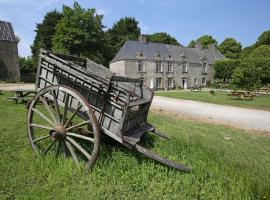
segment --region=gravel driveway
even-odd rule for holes
[[[168,111],[173,113],[178,114],[189,116],[193,118],[198,118],[210,120],[243,129],[254,130],[266,132],[270,133],[270,112],[266,111],[244,108],[240,108],[232,106],[226,106],[214,104],[200,102],[188,100],[175,99],[166,97],[155,96],[152,103],[151,108],[157,109],[161,109],[164,111]]]

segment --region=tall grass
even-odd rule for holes
[[[154,124],[162,131],[171,136],[171,141],[163,140],[152,135],[147,135],[141,144],[170,159],[192,166],[193,173],[183,173],[169,168],[124,148],[112,140],[105,138],[102,143],[99,157],[93,168],[89,171],[85,171],[82,164],[76,165],[70,160],[62,158],[56,159],[52,157],[40,156],[34,154],[28,141],[26,130],[26,110],[24,104],[15,104],[5,99],[10,94],[0,95],[0,171],[0,199],[7,199],[141,199],[270,199],[270,138],[251,134],[246,132],[220,126],[182,120],[154,114],[150,114],[149,121]],[[230,138],[229,141],[223,138]]]

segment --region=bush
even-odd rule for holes
[[[232,80],[231,84],[232,84],[234,88],[239,88],[243,89],[252,90],[258,89],[263,86],[261,85],[266,85],[270,83],[270,59],[244,59],[240,61],[240,65],[234,71],[232,76]]]

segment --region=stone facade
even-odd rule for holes
[[[212,82],[213,78],[213,71],[212,66],[215,60],[222,59],[225,57],[213,46],[208,49],[203,49],[200,44],[193,48],[188,48],[181,46],[153,43],[142,42],[143,40],[139,41],[127,41],[120,50],[110,64],[110,70],[120,75],[135,78],[141,78],[146,86],[155,89],[165,89],[182,88],[186,89],[190,87],[205,85]]]
[[[20,81],[19,61],[18,58],[18,41],[14,34],[13,28],[9,22],[0,21],[0,80],[9,81]]]

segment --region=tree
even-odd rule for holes
[[[62,14],[55,10],[54,10],[50,12],[47,12],[41,24],[36,24],[36,31],[35,29],[36,35],[33,44],[31,47],[34,64],[37,65],[39,50],[41,48],[47,49],[48,50],[52,50],[52,38],[56,31],[56,26],[62,16]]]
[[[270,45],[270,30],[266,30],[268,31],[263,32],[258,38],[257,43],[256,41],[256,46],[263,45]]]
[[[109,39],[112,49],[112,56],[114,56],[120,49],[127,40],[138,40],[138,38],[141,32],[139,26],[138,28],[138,23],[139,23],[135,18],[131,17],[124,17],[126,18],[121,18],[119,21],[115,22],[111,28],[107,30],[107,35]]]
[[[223,60],[219,60],[215,62],[213,66],[215,73],[214,72],[214,77],[215,79],[220,81],[224,83],[226,83],[230,80],[233,73],[235,69],[235,68],[239,66],[239,60],[227,59]]]
[[[241,44],[236,41],[235,39],[231,38],[226,38],[218,47],[218,48],[223,55],[228,58],[233,59],[238,59],[240,56],[241,52],[241,48],[242,48]]]
[[[270,58],[270,45],[261,45],[259,46],[254,50],[250,53],[248,57],[251,58]]]
[[[72,8],[64,5],[62,11],[62,17],[56,27],[56,32],[53,38],[53,50],[60,53],[65,53],[85,57],[89,58],[94,61],[102,64],[106,63],[103,55],[106,50],[104,47],[106,41],[105,38],[105,34],[103,30],[102,20],[103,16],[96,13],[96,9],[82,9],[79,3],[75,2]]]
[[[250,54],[251,53],[256,49],[256,45],[254,43],[253,45],[246,47],[243,49],[242,50],[240,58],[245,59],[246,57],[247,59]]]
[[[36,66],[32,57],[26,57],[28,58],[23,57],[19,57],[19,64],[20,72],[23,73],[28,73],[35,72],[36,70]]]
[[[147,39],[149,40],[147,41],[154,42],[167,44],[176,45],[180,45],[178,41],[175,38],[164,32],[157,32],[159,33],[155,33],[151,35],[148,35]]]
[[[196,43],[200,43],[203,47],[204,48],[208,48],[212,45],[218,46],[217,45],[217,41],[210,35],[204,35],[200,37],[195,41],[193,40],[189,43],[188,47],[193,48],[195,47]]]
[[[188,45],[189,48],[194,48],[196,43],[197,42],[193,40],[192,39]]]
[[[202,44],[203,48],[209,48],[211,44],[212,45],[216,45],[215,46],[217,45],[217,41],[210,35],[206,35],[202,36],[196,40],[198,43]]]
[[[255,64],[254,62],[250,62],[250,60],[242,60],[240,66],[235,69],[233,74],[232,77],[232,84],[234,88],[246,89],[251,91],[257,89],[261,87],[260,75],[261,69],[258,69]]]

